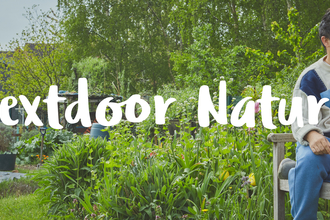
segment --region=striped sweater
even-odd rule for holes
[[[296,83],[293,93],[293,97],[302,97],[302,109],[304,126],[300,128],[297,124],[297,119],[292,125],[292,131],[295,138],[300,144],[304,145],[308,145],[308,142],[304,138],[307,133],[314,130],[326,136],[330,137],[330,101],[326,102],[321,108],[318,115],[318,123],[314,125],[308,123],[308,106],[307,97],[310,95],[315,96],[318,102],[323,98],[330,98],[330,65],[325,62],[323,57],[313,64],[305,69],[299,77]]]

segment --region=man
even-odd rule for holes
[[[294,136],[297,141],[296,156],[296,163],[290,159],[286,159],[281,162],[279,169],[279,177],[282,178],[288,177],[289,183],[289,190],[291,205],[291,213],[294,219],[301,220],[317,220],[318,199],[321,187],[324,181],[330,182],[330,105],[330,101],[326,102],[321,108],[318,117],[318,124],[314,125],[308,123],[308,111],[307,96],[315,96],[318,102],[323,98],[330,98],[330,10],[329,8],[323,17],[319,27],[319,37],[327,53],[328,54],[304,70],[298,79],[293,92],[293,97],[302,97],[302,106],[304,126],[299,128],[296,120],[292,125],[292,131]]]

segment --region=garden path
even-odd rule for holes
[[[27,175],[24,173],[18,173],[6,172],[0,171],[0,182],[7,180],[13,180],[15,178],[17,179],[22,178],[20,177]]]

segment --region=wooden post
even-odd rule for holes
[[[274,142],[273,147],[273,188],[274,198],[273,196],[274,204],[274,220],[285,220],[285,192],[280,190],[279,183],[278,173],[278,169],[280,162],[284,159],[285,149],[284,142]]]
[[[40,153],[40,168],[42,165],[42,161],[43,163],[42,159],[43,161],[43,149],[44,135],[40,135],[42,136],[41,144]]]

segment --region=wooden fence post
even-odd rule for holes
[[[285,192],[280,190],[279,187],[278,169],[280,162],[284,159],[285,149],[284,142],[274,142],[273,145],[273,188],[274,198],[273,196],[274,202],[274,220],[285,220]]]

